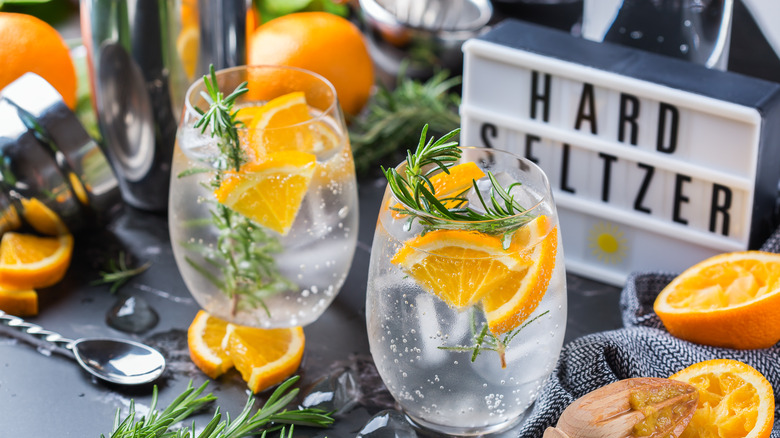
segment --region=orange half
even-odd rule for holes
[[[670,378],[691,384],[699,390],[699,398],[697,408],[689,424],[683,432],[681,438],[711,437],[716,438],[768,438],[771,434],[774,422],[775,401],[772,387],[768,380],[758,371],[745,363],[728,359],[715,359],[694,364],[674,374]]]
[[[780,339],[780,254],[752,251],[743,251],[720,254],[703,261],[687,269],[662,290],[654,302],[654,310],[670,333],[679,338],[696,343],[721,347],[743,349],[767,348],[776,344]]]

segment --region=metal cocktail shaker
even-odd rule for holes
[[[188,81],[176,48],[176,34],[180,27],[177,0],[80,0],[82,40],[87,50],[91,89],[104,147],[117,175],[124,200],[131,205],[145,210],[164,211],[167,207],[170,167],[179,115]]]
[[[87,133],[75,115],[65,104],[60,95],[46,80],[32,73],[27,73],[0,91],[0,193],[0,234],[28,225],[45,234],[52,234],[65,231],[60,229],[42,229],[60,220],[70,233],[76,231],[95,219],[105,215],[118,205],[120,198],[116,178],[102,150]]]
[[[250,0],[81,0],[81,32],[88,54],[91,88],[104,146],[118,176],[123,197],[127,203],[145,210],[164,211],[167,206],[171,162],[177,127],[186,90],[193,79],[206,73],[210,63],[218,69],[240,65],[245,62],[246,18]]]

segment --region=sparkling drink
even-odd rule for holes
[[[452,210],[482,207],[478,190],[483,199],[490,199],[490,178],[473,175],[476,183],[459,171],[463,163],[474,163],[484,173],[507,182],[509,196],[523,206],[524,211],[491,221],[443,220],[418,211],[411,215],[401,212],[407,207],[388,188],[380,211],[372,249],[367,296],[367,323],[371,352],[383,381],[412,422],[438,432],[455,435],[477,435],[501,430],[516,424],[535,399],[541,385],[551,372],[561,350],[566,321],[566,283],[556,210],[543,172],[530,162],[507,153],[489,149],[461,148],[463,155],[449,175],[433,183],[439,199]],[[450,192],[454,183],[462,193]],[[402,174],[405,163],[398,168]]]
[[[249,91],[236,101],[241,167],[227,165],[225,140],[196,125],[202,116],[194,109],[209,106],[200,93],[206,89],[202,80],[194,84],[187,95],[187,107],[178,133],[173,162],[169,214],[170,235],[178,268],[193,297],[209,313],[235,323],[269,328],[306,325],[317,319],[334,299],[346,278],[356,246],[358,212],[354,166],[343,120],[333,87],[319,76],[298,69],[279,67],[240,67],[219,72],[215,75],[225,96],[243,81],[249,80]]]

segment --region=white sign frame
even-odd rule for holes
[[[776,197],[780,171],[780,155],[766,147],[778,148],[778,130],[767,127],[767,117],[778,125],[780,85],[706,68],[630,48],[582,40],[561,32],[509,19],[483,37],[466,41],[461,119],[461,144],[476,146],[491,146],[531,157],[548,173],[559,213],[567,270],[620,286],[632,271],[659,271],[678,272],[707,257],[723,252],[749,249],[768,236],[767,216],[777,225]],[[661,122],[667,115],[657,114],[657,150],[646,140],[615,139],[615,122],[600,122],[606,112],[613,121],[627,109],[621,106],[625,95],[634,97],[638,112],[634,122],[650,118],[641,108],[666,105],[678,113],[674,129]],[[630,209],[628,189],[645,167],[674,180],[674,213],[646,208],[638,202]],[[657,68],[660,79],[654,82],[652,68],[643,70],[641,79],[618,71],[625,60],[638,60]],[[722,98],[724,86],[747,87],[759,97],[767,90],[764,99]],[[663,137],[673,129],[670,139],[684,131],[682,142],[674,138],[674,152],[662,152]],[[564,148],[567,161],[578,160],[578,172],[562,171],[560,154]],[[654,184],[667,188],[667,193],[651,194],[657,205],[668,205],[669,184]],[[713,93],[701,92],[707,86],[695,81],[685,89],[693,73],[703,81],[712,81]],[[575,190],[558,181],[564,179],[578,179],[585,186]],[[533,107],[541,94],[543,98],[544,121]],[[587,182],[592,172],[603,173],[600,183]],[[709,189],[711,212],[703,212],[698,208],[705,203]],[[592,118],[583,119],[583,104],[590,104]],[[615,202],[609,196],[612,191],[622,193],[623,200]],[[635,123],[633,128],[641,133],[653,132]],[[774,203],[766,202],[774,184]],[[652,181],[644,185],[647,193],[654,188]],[[541,78],[553,83],[540,88]],[[531,136],[535,153],[528,152]],[[698,221],[684,220],[684,216],[696,217]],[[595,199],[600,186],[602,199]],[[591,87],[587,98],[586,83]]]

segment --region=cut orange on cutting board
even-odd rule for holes
[[[188,343],[190,355],[193,362],[204,374],[213,379],[223,374],[233,367],[233,363],[230,357],[222,348],[222,343],[225,338],[228,322],[213,316],[202,310],[197,313],[188,330]]]
[[[698,406],[691,421],[680,438],[762,438],[769,437],[772,431],[775,405],[772,386],[762,374],[752,367],[742,362],[726,359],[715,359],[694,364],[674,374],[670,378],[688,383],[696,387],[699,392]]]
[[[20,290],[8,289],[0,287],[0,310],[12,315],[22,317],[38,315],[38,296],[36,291],[30,289],[24,290]]]
[[[269,154],[265,161],[258,163],[250,163],[243,166],[239,172],[228,172],[220,187],[214,193],[219,202],[259,224],[283,235],[288,233],[294,221],[310,183],[316,167],[316,157],[312,154],[296,151],[286,151]]]
[[[233,360],[235,368],[239,371],[253,393],[258,393],[285,380],[297,370],[301,362],[305,345],[305,339],[303,329],[299,327],[276,329],[263,329],[229,324],[223,346]]]
[[[41,237],[33,235],[13,232],[6,232],[0,241],[0,284],[7,288],[16,289],[34,289],[48,287],[60,281],[64,276],[70,263],[74,243],[73,238],[69,233],[56,237]]]
[[[398,265],[425,290],[436,295],[452,307],[462,310],[482,300],[491,332],[498,334],[512,330],[525,320],[535,309],[546,291],[554,265],[557,240],[555,229],[551,230],[547,216],[540,216],[524,226],[525,231],[517,231],[518,235],[526,235],[527,240],[515,240],[508,251],[503,248],[501,237],[468,230],[436,230],[410,240],[393,256],[392,263]],[[528,248],[522,245],[538,243]]]
[[[683,272],[661,291],[654,304],[654,310],[670,333],[677,337],[696,343],[721,347],[743,349],[768,348],[780,341],[780,255],[757,251],[745,251],[721,254],[698,263]]]

